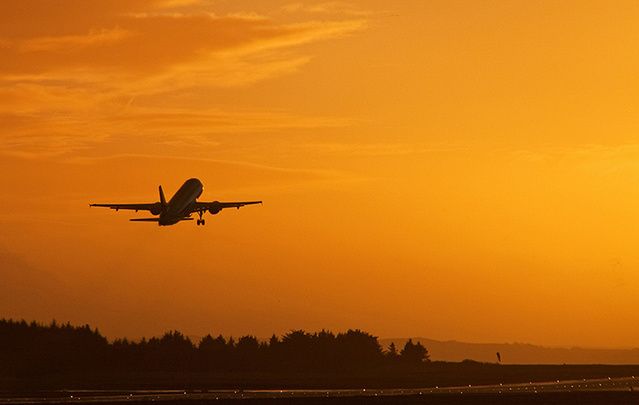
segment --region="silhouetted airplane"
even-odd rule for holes
[[[203,214],[207,211],[214,215],[218,213],[225,208],[239,208],[246,205],[261,204],[263,201],[233,202],[221,202],[217,201],[209,202],[198,202],[197,198],[202,194],[203,186],[199,179],[191,178],[184,183],[167,203],[161,186],[159,186],[159,191],[160,201],[153,203],[129,204],[90,204],[91,207],[108,207],[117,211],[121,209],[126,210],[144,210],[148,211],[153,215],[160,216],[156,218],[140,218],[130,219],[130,221],[143,222],[156,222],[160,225],[173,225],[180,221],[188,220],[192,220],[191,213],[197,213],[199,217],[197,221],[197,225],[205,225]]]

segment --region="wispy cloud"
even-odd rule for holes
[[[64,51],[70,48],[80,49],[104,45],[114,43],[122,40],[131,33],[117,27],[112,29],[104,29],[97,31],[92,31],[87,34],[79,35],[52,36],[35,38],[22,41],[16,41],[16,48],[20,53],[45,52],[59,52]]]
[[[628,143],[626,144],[607,145],[601,144],[587,144],[570,147],[549,147],[532,150],[526,149],[519,149],[510,151],[510,155],[515,159],[533,164],[554,165],[560,165],[567,166],[596,177],[619,176],[628,176],[639,177],[639,144]]]
[[[366,16],[370,15],[370,12],[362,9],[354,4],[342,1],[328,1],[326,2],[295,2],[289,3],[281,7],[284,12],[291,13],[331,14],[334,14],[350,16]]]
[[[438,145],[428,144],[421,145],[412,143],[343,143],[332,142],[334,143],[309,143],[298,146],[301,148],[308,149],[322,153],[337,155],[372,157],[392,156],[415,155],[433,153],[455,152],[468,149],[467,147],[451,144],[442,144]]]
[[[56,110],[48,110],[16,114],[0,112],[5,132],[0,141],[0,152],[52,155],[61,155],[68,152],[86,149],[96,144],[119,138],[128,139],[128,145],[134,145],[133,139],[150,140],[156,144],[174,145],[182,143],[193,148],[218,145],[217,135],[270,133],[285,130],[323,128],[348,126],[353,121],[342,118],[298,115],[280,111],[241,111],[229,112],[221,109],[209,108],[194,110],[164,107],[160,109],[141,107],[129,105],[108,107],[105,103],[92,109],[67,107],[60,107]]]
[[[267,172],[295,174],[325,179],[340,176],[345,176],[345,173],[334,170],[287,168],[255,163],[246,161],[217,159],[206,158],[187,156],[159,155],[131,154],[118,154],[114,155],[95,157],[74,157],[63,160],[62,163],[75,164],[95,164],[101,162],[106,162],[116,160],[128,160],[137,159],[165,161],[185,161],[216,164],[230,166],[235,166]]]
[[[361,18],[283,23],[249,12],[224,16],[216,15],[207,4],[197,1],[136,0],[123,3],[97,0],[89,8],[79,0],[63,0],[54,4],[43,0],[28,0],[28,8],[22,3],[4,2],[0,8],[0,111],[5,127],[0,139],[0,150],[13,153],[58,154],[85,148],[115,136],[154,137],[159,129],[174,136],[174,141],[222,132],[265,131],[269,129],[343,125],[345,121],[327,117],[308,117],[274,111],[240,112],[220,107],[185,108],[169,96],[161,103],[145,104],[147,98],[188,93],[194,89],[220,89],[247,86],[279,76],[296,72],[312,59],[298,49],[300,45],[347,35],[365,28],[366,21]],[[20,11],[26,8],[34,11],[28,15]]]

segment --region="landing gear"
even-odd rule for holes
[[[199,218],[196,222],[198,226],[201,225],[205,225],[205,220],[203,218],[204,211],[200,211],[198,212]]]

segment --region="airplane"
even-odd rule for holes
[[[149,211],[152,215],[156,215],[159,217],[151,218],[135,218],[129,220],[135,222],[157,222],[159,226],[164,226],[173,225],[181,221],[192,220],[191,214],[197,213],[199,217],[197,221],[197,225],[206,225],[203,216],[206,211],[214,215],[226,208],[239,208],[247,205],[262,204],[262,201],[230,202],[221,202],[217,201],[209,202],[201,202],[197,201],[203,190],[203,186],[200,180],[196,178],[191,178],[184,182],[184,183],[167,203],[161,184],[159,187],[159,193],[160,201],[152,203],[130,204],[89,204],[90,207],[106,207],[117,211],[121,210]]]

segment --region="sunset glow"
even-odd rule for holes
[[[383,338],[416,336],[476,342],[528,342],[542,345],[636,347],[639,343],[639,70],[639,3],[635,1],[349,1],[325,2],[206,0],[26,0],[0,2],[0,317],[94,324],[109,337],[153,335],[174,328],[194,337],[212,333],[266,337],[298,328],[307,330],[361,328]],[[155,202],[158,184],[170,195],[190,176],[202,180],[205,200],[263,200],[265,204],[208,217],[206,228],[187,221],[168,228],[127,220],[146,215],[88,208],[90,202]]]

